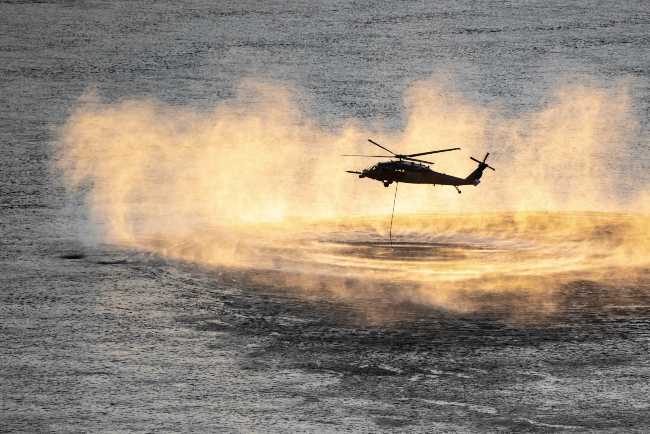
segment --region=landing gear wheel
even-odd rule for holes
[[[456,186],[454,186],[456,189],[459,195],[460,194],[462,193],[460,189]]]
[[[393,181],[384,181],[383,184],[385,187],[389,187],[392,182]]]

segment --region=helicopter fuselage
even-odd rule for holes
[[[429,166],[413,162],[400,160],[394,160],[392,161],[380,162],[362,171],[359,175],[360,178],[371,178],[383,182],[386,187],[393,182],[419,184],[446,185],[456,186],[467,185],[477,185],[480,181],[475,178],[461,178],[434,171]]]

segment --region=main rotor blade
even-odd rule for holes
[[[392,158],[395,156],[389,155],[371,155],[351,154],[343,154],[340,156],[353,157],[363,157],[382,158]]]
[[[369,142],[377,146],[394,155],[398,155],[394,153],[394,152],[387,148],[379,144],[371,139],[368,139]]]
[[[418,159],[413,158],[406,156],[400,156],[400,159],[408,160],[413,161],[429,164],[434,164],[434,163],[429,161]]]
[[[404,155],[407,157],[412,157],[424,155],[439,153],[457,150],[459,150],[462,148],[456,147],[455,148],[451,148],[431,151]]]

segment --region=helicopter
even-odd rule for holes
[[[460,195],[459,186],[468,185],[478,186],[484,170],[487,169],[496,170],[485,162],[491,153],[487,153],[482,161],[473,157],[469,158],[479,164],[465,179],[434,171],[428,165],[435,164],[429,161],[413,158],[425,155],[460,150],[458,147],[410,154],[398,154],[371,139],[367,139],[370,143],[382,149],[392,155],[369,155],[347,154],[342,156],[382,158],[389,158],[393,160],[380,162],[360,172],[349,170],[345,172],[356,174],[361,178],[369,178],[382,182],[386,188],[393,183],[429,184],[434,185],[449,185],[454,187]]]

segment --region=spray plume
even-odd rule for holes
[[[516,118],[503,117],[496,108],[477,105],[429,80],[413,84],[405,96],[406,120],[404,131],[371,131],[350,120],[335,130],[325,130],[301,111],[295,90],[276,84],[243,81],[235,99],[222,102],[209,112],[170,106],[149,100],[129,100],[108,104],[91,94],[84,96],[61,132],[57,162],[71,191],[85,190],[87,209],[105,241],[203,264],[261,268],[287,272],[272,282],[310,292],[320,288],[347,297],[391,282],[398,298],[460,310],[477,310],[467,293],[516,291],[540,301],[534,305],[552,309],[550,294],[573,279],[604,279],[612,267],[638,270],[648,266],[650,247],[647,215],[628,214],[642,209],[640,203],[621,196],[620,188],[636,177],[616,165],[614,155],[629,155],[638,128],[625,87],[574,86],[558,89],[545,107]],[[374,137],[405,153],[436,147],[460,146],[467,155],[439,155],[435,169],[463,177],[474,168],[467,156],[491,151],[499,171],[459,197],[453,189],[403,185],[398,210],[401,239],[411,242],[408,252],[387,251],[380,242],[387,229],[385,220],[372,217],[390,212],[391,194],[379,183],[361,182],[343,171],[369,163],[339,158],[342,153],[364,152],[366,137]],[[568,211],[609,211],[601,214]]]

